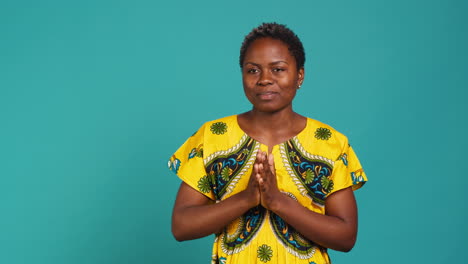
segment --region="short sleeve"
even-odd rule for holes
[[[203,160],[204,155],[203,151],[204,145],[204,126],[202,126],[196,133],[186,140],[186,141],[171,157],[168,162],[169,169],[175,173],[180,179],[193,188],[214,201],[214,194],[213,194],[211,181],[206,172]]]
[[[356,190],[363,186],[364,183],[367,182],[367,177],[353,149],[346,140],[341,152],[336,160],[334,168],[330,179],[333,184],[333,188],[331,192],[327,196],[337,191],[350,187],[354,190]]]

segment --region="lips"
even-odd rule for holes
[[[258,98],[262,100],[271,100],[278,95],[278,93],[270,91],[266,91],[266,92],[257,93]]]

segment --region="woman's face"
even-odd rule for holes
[[[279,40],[266,37],[255,40],[248,48],[245,55],[242,73],[244,90],[247,98],[252,104],[254,109],[263,112],[276,112],[292,106],[292,101],[298,88],[302,83],[304,76],[304,68],[297,69],[295,58],[290,53],[286,44]]]

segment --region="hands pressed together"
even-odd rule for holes
[[[252,173],[250,177],[248,185],[245,191],[247,192],[249,196],[253,206],[261,205],[267,209],[274,211],[278,205],[278,201],[285,196],[278,189],[273,155],[262,151],[257,154],[256,160],[254,164]]]

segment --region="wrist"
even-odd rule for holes
[[[285,198],[287,198],[286,195],[279,191],[272,194],[268,195],[268,197],[263,197],[266,198],[262,203],[263,207],[264,207],[271,211],[275,213],[278,211],[280,211],[285,205]]]
[[[240,200],[239,202],[248,209],[249,209],[258,205],[257,198],[256,194],[248,190],[243,190],[236,195],[238,195]]]
[[[277,214],[284,208],[287,206],[287,202],[288,196],[285,194],[279,191],[272,195],[271,198],[268,208],[271,211]]]

